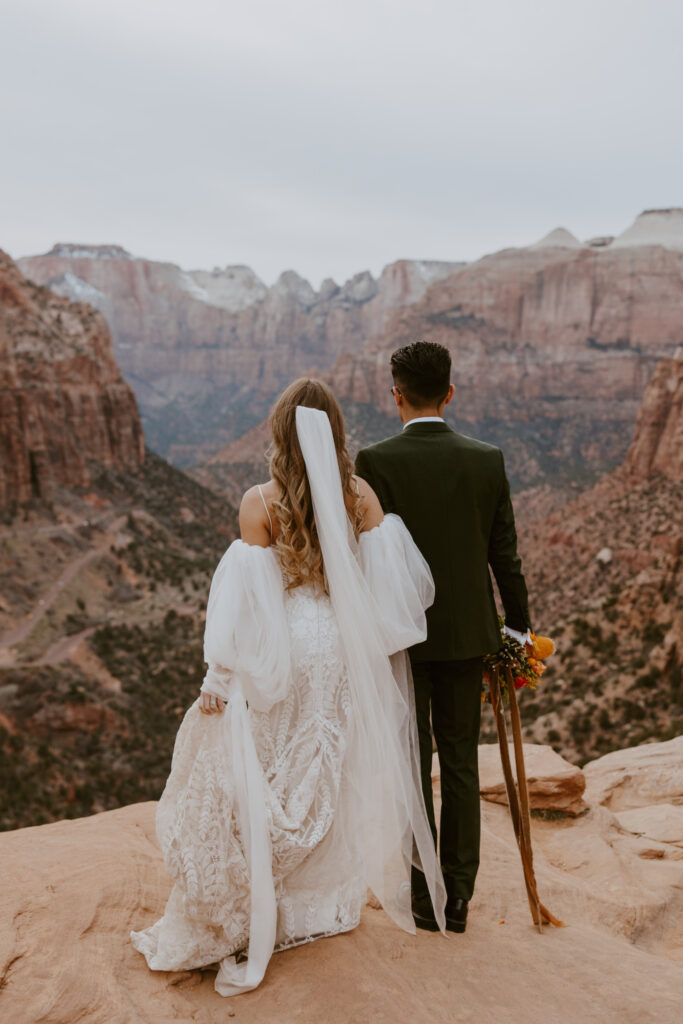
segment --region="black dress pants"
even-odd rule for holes
[[[441,775],[441,809],[439,847],[439,858],[449,899],[461,898],[470,900],[479,863],[480,829],[480,801],[478,767],[478,745],[481,711],[482,657],[464,660],[418,662],[412,664],[420,754],[422,785],[427,813],[435,844],[437,839],[431,776],[432,754],[432,726],[438,752]],[[419,899],[428,894],[424,874],[414,867],[412,873],[413,897]]]

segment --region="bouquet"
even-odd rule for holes
[[[502,647],[497,653],[484,656],[484,669],[482,681],[482,702],[490,702],[490,685],[491,671],[497,669],[504,701],[509,704],[508,685],[508,678],[513,678],[515,689],[526,687],[534,691],[541,680],[542,676],[546,669],[545,661],[555,650],[554,642],[549,638],[531,633],[531,644],[522,645],[510,635],[503,632],[504,619],[500,618],[502,641]]]
[[[553,653],[555,646],[550,638],[533,634],[523,645],[503,631],[504,621],[500,619],[502,635],[502,647],[497,653],[484,656],[482,700],[491,702],[495,720],[508,805],[520,853],[532,919],[541,932],[544,923],[562,926],[563,922],[554,916],[540,901],[533,866],[533,854],[531,840],[530,811],[520,713],[515,690],[525,687],[535,690],[545,670],[544,660]],[[505,708],[506,703],[509,709],[516,773],[516,780],[512,770],[512,759],[508,741]]]

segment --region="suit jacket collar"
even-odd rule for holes
[[[400,436],[411,434],[426,434],[452,432],[450,425],[444,421],[424,421],[422,422],[409,422],[402,430]]]

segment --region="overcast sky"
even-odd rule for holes
[[[197,0],[0,0],[0,245],[14,257],[44,251],[57,241],[121,244],[136,255],[176,262],[187,268],[246,263],[271,284],[282,269],[295,268],[316,286],[328,275],[340,281],[367,267],[375,273],[395,258],[472,259],[505,246],[528,244],[560,224],[582,237],[623,231],[643,208],[683,204],[683,2],[677,0]]]

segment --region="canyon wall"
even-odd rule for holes
[[[135,399],[130,386],[124,381],[115,362],[108,328],[103,316],[89,305],[71,302],[26,279],[13,261],[0,251],[0,508],[15,508],[35,500],[50,502],[57,486],[84,486],[90,483],[93,467],[136,467],[143,458],[143,434]]]
[[[591,476],[619,463],[626,454],[643,392],[657,362],[673,353],[683,340],[683,250],[650,244],[581,244],[566,232],[555,232],[530,248],[504,250],[465,267],[430,288],[416,304],[393,312],[384,331],[366,343],[361,351],[341,354],[329,376],[335,391],[348,406],[351,423],[367,405],[388,417],[393,414],[388,362],[394,348],[424,337],[447,345],[452,355],[456,395],[446,414],[457,428],[503,446],[514,482],[527,486],[556,471]]]
[[[622,462],[629,447],[642,397],[657,362],[671,356],[683,342],[683,211],[655,211],[641,215],[633,226],[616,239],[598,237],[584,244],[564,229],[557,229],[530,247],[502,251],[460,268],[433,284],[418,301],[393,309],[384,328],[356,351],[342,351],[332,368],[323,372],[343,404],[351,451],[395,432],[400,426],[389,390],[391,380],[389,361],[392,350],[418,339],[435,340],[449,347],[453,360],[454,401],[446,408],[446,419],[459,430],[503,447],[513,486],[527,488],[552,479],[558,486],[573,482],[584,486]],[[264,423],[213,454],[198,472],[201,479],[238,498],[238,490],[262,477],[268,429]]]
[[[503,446],[513,485],[526,487],[551,478],[589,482],[624,460],[642,395],[656,364],[683,343],[683,210],[648,210],[620,235],[581,241],[561,227],[527,248],[506,249],[469,264],[403,260],[387,266],[377,280],[365,271],[340,286],[328,278],[317,292],[296,273],[287,270],[270,289],[247,267],[184,271],[175,265],[134,258],[117,246],[56,245],[50,253],[20,260],[26,274],[63,294],[90,301],[108,317],[120,369],[136,391],[149,445],[184,467],[216,458],[219,485],[224,482],[226,462],[242,465],[240,480],[248,478],[255,428],[263,421],[277,392],[300,373],[326,375],[343,402],[353,447],[375,441],[398,427],[389,390],[388,359],[393,348],[421,337],[439,341],[452,351],[456,396],[446,414],[456,428]]]
[[[149,445],[180,465],[198,462],[263,419],[275,394],[297,375],[329,368],[341,352],[358,351],[368,337],[382,331],[392,310],[420,299],[430,284],[458,268],[461,264],[402,260],[387,266],[377,280],[368,271],[356,275],[341,286],[328,278],[318,292],[294,271],[285,271],[270,289],[248,267],[236,266],[187,272],[172,264],[134,258],[120,247],[60,244],[44,255],[21,259],[20,266],[31,279],[71,298],[87,300],[104,313],[110,325],[118,364],[136,392]]]

